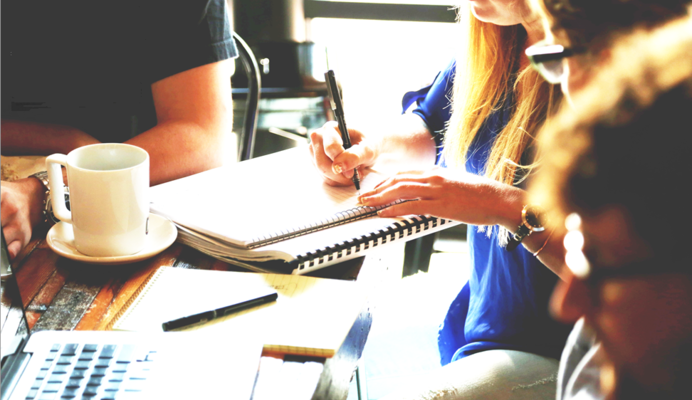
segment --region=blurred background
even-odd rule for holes
[[[324,107],[326,92],[324,73],[329,68],[334,69],[342,88],[347,118],[350,126],[362,125],[401,113],[401,98],[405,92],[418,89],[432,82],[437,72],[446,66],[452,58],[458,26],[455,22],[456,12],[450,5],[454,1],[392,0],[343,1],[339,0],[228,0],[234,29],[249,45],[260,63],[262,87],[255,156],[267,154],[305,141],[307,132],[324,124],[327,119]],[[236,73],[233,78],[234,100],[242,99],[247,82],[244,73]],[[244,102],[235,101],[236,115],[242,115]]]

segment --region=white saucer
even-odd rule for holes
[[[72,225],[64,222],[59,222],[50,229],[47,235],[47,242],[50,248],[57,253],[62,256],[70,259],[92,264],[113,265],[131,263],[139,261],[155,256],[170,246],[177,239],[177,230],[174,224],[169,220],[159,215],[149,214],[149,230],[144,248],[139,252],[131,255],[106,257],[94,257],[85,255],[79,252],[74,245],[74,235]]]

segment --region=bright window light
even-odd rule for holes
[[[401,113],[401,99],[405,92],[418,89],[432,82],[438,72],[446,67],[456,52],[460,26],[454,23],[412,22],[324,18],[315,18],[311,20],[310,33],[311,40],[327,48],[330,69],[334,69],[343,89],[344,103],[350,127],[357,127]],[[315,67],[326,62],[315,59]]]

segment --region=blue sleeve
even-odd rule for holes
[[[432,84],[416,91],[409,92],[405,94],[402,101],[403,112],[405,112],[415,104],[415,108],[411,111],[421,117],[434,137],[438,148],[442,148],[443,131],[447,122],[451,116],[451,102],[455,69],[455,60],[452,60],[448,66],[438,74]]]

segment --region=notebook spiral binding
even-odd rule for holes
[[[396,202],[389,204],[376,207],[362,206],[339,212],[325,219],[299,227],[277,232],[267,237],[262,237],[253,239],[251,244],[247,245],[249,249],[252,249],[304,235],[354,221],[368,218],[376,215],[378,211],[390,206],[408,201],[409,200],[397,200]]]
[[[134,302],[148,285],[152,281],[159,278],[158,277],[160,273],[164,267],[159,267],[154,271],[144,280],[127,301],[120,309],[106,326],[105,330],[112,330],[115,325],[130,309]]]
[[[298,256],[297,259],[291,262],[297,271],[316,268],[325,263],[336,259],[345,258],[353,258],[359,253],[367,249],[382,245],[419,233],[426,230],[454,222],[455,221],[429,216],[418,215],[402,221],[393,223],[390,227],[360,237],[345,241],[339,244],[322,249],[315,252],[309,252],[303,255]]]

